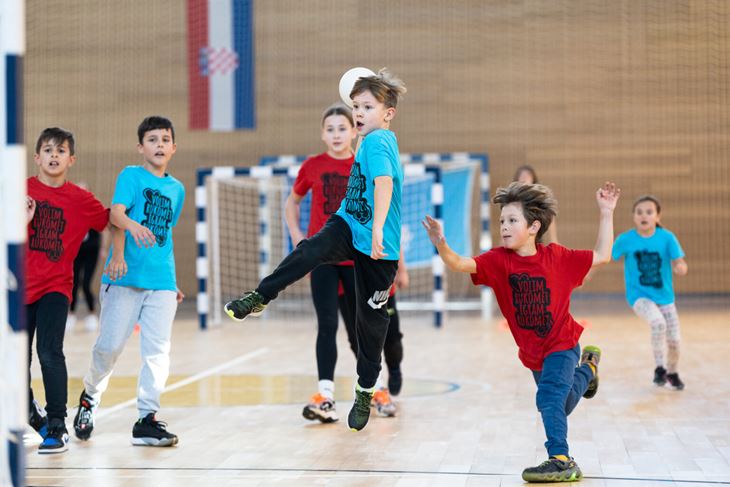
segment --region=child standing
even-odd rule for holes
[[[160,396],[169,374],[171,331],[177,305],[183,297],[176,285],[175,263],[173,250],[172,229],[177,223],[184,202],[185,190],[182,183],[167,173],[168,164],[176,149],[174,128],[170,120],[155,115],[144,119],[138,128],[138,151],[143,157],[142,166],[129,166],[122,170],[117,180],[112,204],[111,221],[124,231],[113,237],[112,251],[107,262],[107,270],[102,279],[100,333],[93,348],[90,367],[84,378],[84,385],[74,423],[75,434],[79,439],[88,440],[94,428],[94,413],[107,386],[115,364],[136,324],[140,324],[140,345],[143,364],[139,375],[137,395],[138,420],[134,423],[131,440],[133,445],[170,446],[177,444],[179,437],[167,431],[165,423],[157,420],[155,414],[160,408]]]
[[[324,225],[329,217],[337,211],[345,195],[348,177],[354,160],[351,143],[357,136],[350,109],[343,104],[334,104],[325,110],[322,118],[321,139],[327,147],[327,151],[304,160],[285,206],[286,221],[294,248],[303,240],[316,234]],[[337,357],[336,335],[338,326],[338,287],[343,286],[343,295],[354,298],[353,260],[321,265],[312,270],[310,283],[312,298],[317,317],[316,355],[318,374],[318,390],[303,409],[302,414],[307,419],[330,423],[338,420],[334,397],[335,389],[334,374]],[[305,236],[299,225],[301,202],[311,189],[312,194],[309,224]]]
[[[26,249],[26,265],[27,283],[25,299],[30,363],[34,334],[45,390],[47,418],[43,416],[29,386],[29,424],[45,438],[39,447],[38,453],[58,453],[67,451],[68,435],[65,424],[67,396],[67,371],[63,349],[64,333],[73,283],[73,263],[83,239],[90,229],[101,231],[108,225],[109,211],[92,194],[67,180],[67,172],[75,162],[75,142],[73,134],[61,128],[54,127],[43,130],[36,143],[34,159],[38,168],[38,175],[27,179],[28,203],[28,241]]]
[[[633,217],[635,228],[623,233],[617,237],[613,247],[612,256],[615,261],[624,258],[624,275],[627,301],[637,315],[651,326],[651,340],[656,366],[653,381],[657,386],[663,386],[667,381],[675,390],[682,390],[684,385],[678,373],[680,333],[673,286],[672,273],[682,276],[687,274],[688,268],[684,259],[685,255],[675,235],[660,225],[661,205],[657,198],[647,195],[637,199],[633,206]]]
[[[395,115],[398,99],[406,91],[403,83],[384,69],[376,75],[358,79],[350,94],[353,101],[353,116],[357,130],[363,139],[350,172],[345,198],[337,211],[317,234],[301,242],[295,250],[286,257],[272,273],[260,282],[256,290],[247,292],[241,298],[225,304],[226,313],[239,322],[249,315],[260,316],[268,303],[290,284],[302,278],[320,264],[354,260],[356,303],[356,326],[358,346],[356,398],[348,417],[348,425],[353,430],[361,430],[368,422],[372,397],[379,372],[381,355],[390,317],[385,307],[396,272],[400,253],[400,213],[403,176],[396,136],[388,128]]]
[[[610,261],[613,236],[613,213],[620,193],[613,183],[606,183],[596,193],[600,214],[598,235],[595,250],[573,250],[554,244],[545,246],[536,243],[548,228],[557,211],[557,204],[550,189],[542,185],[513,182],[506,188],[499,188],[492,202],[501,207],[500,229],[503,245],[473,258],[459,256],[447,244],[440,223],[428,215],[423,223],[441,258],[450,270],[471,274],[473,284],[492,286],[502,313],[507,320],[519,351],[518,355],[524,366],[530,369],[537,386],[536,402],[542,418],[547,438],[545,445],[550,459],[537,466],[524,469],[522,478],[529,482],[572,481],[582,478],[581,470],[569,455],[567,439],[567,417],[582,397],[591,398],[596,394],[598,386],[597,368],[601,355],[600,349],[593,346],[584,347],[582,355],[578,341],[583,329],[569,313],[571,291],[580,285],[590,268]]]

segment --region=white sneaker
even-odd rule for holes
[[[66,332],[71,332],[75,326],[77,321],[77,318],[75,314],[71,313],[69,313],[67,317],[66,326]]]
[[[87,332],[93,332],[97,330],[98,328],[99,322],[97,316],[94,314],[89,314],[85,319],[84,323],[84,327]]]

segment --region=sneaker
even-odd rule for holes
[[[669,373],[666,375],[666,379],[670,386],[676,390],[683,390],[685,386],[681,379],[679,377],[678,373]]]
[[[97,316],[94,314],[90,314],[85,318],[84,323],[84,329],[88,332],[94,332],[97,330],[99,323]]]
[[[595,368],[594,376],[589,383],[588,387],[583,396],[585,398],[591,398],[596,395],[599,383],[599,378],[597,374],[597,369],[601,356],[601,350],[595,346],[585,346],[581,358],[580,365],[588,363],[592,364]]]
[[[335,407],[335,401],[319,393],[315,393],[311,398],[310,401],[303,409],[302,413],[303,417],[309,420],[318,420],[322,423],[330,423],[338,421],[339,417],[337,415]]]
[[[242,321],[248,316],[258,316],[262,314],[267,305],[264,303],[264,299],[262,295],[255,291],[248,291],[240,298],[227,303],[224,307],[225,312],[233,319],[237,321]]]
[[[167,424],[161,421],[157,421],[155,417],[155,413],[150,413],[135,423],[133,427],[132,437],[131,441],[133,445],[144,446],[158,446],[162,447],[169,446],[175,446],[178,442],[178,437],[167,431]]]
[[[375,407],[376,413],[378,416],[385,417],[393,417],[396,415],[397,407],[395,403],[391,399],[388,389],[382,388],[374,392],[371,402],[371,406]]]
[[[358,431],[363,429],[366,425],[369,419],[370,411],[370,404],[373,397],[373,393],[361,389],[358,383],[355,389],[355,401],[348,415],[348,426],[353,431]]]
[[[65,328],[67,334],[73,330],[77,321],[77,318],[75,314],[71,313],[69,313],[67,317]]]
[[[401,390],[402,386],[402,374],[400,368],[395,369],[389,369],[388,385],[388,389],[392,396],[398,396]]]
[[[67,451],[68,449],[69,436],[63,419],[55,418],[51,418],[49,422],[48,430],[46,435],[38,450],[38,454],[48,454],[61,453]]]
[[[73,421],[74,431],[77,438],[84,441],[89,439],[94,428],[94,413],[96,406],[92,397],[87,394],[84,389],[80,395],[78,409]]]
[[[655,367],[653,383],[659,386],[663,386],[667,381],[667,371],[661,366]]]
[[[582,472],[575,462],[571,457],[568,461],[564,461],[551,457],[540,465],[535,467],[526,468],[522,474],[522,478],[527,482],[570,482],[582,479]]]
[[[44,410],[43,409],[36,400],[33,400],[30,406],[29,418],[28,422],[31,427],[43,438],[47,435],[48,429],[48,420]]]

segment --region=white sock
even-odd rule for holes
[[[334,399],[335,383],[331,380],[318,380],[318,390],[321,395],[330,399]]]
[[[360,385],[358,381],[356,381],[356,385],[355,390],[363,391],[371,394],[374,393],[375,389],[375,387],[368,388],[364,388],[361,386]]]

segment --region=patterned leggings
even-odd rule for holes
[[[679,357],[679,346],[680,340],[679,321],[676,308],[674,303],[659,306],[647,298],[639,298],[633,305],[634,312],[641,318],[650,324],[652,345],[656,366],[665,367],[668,373],[676,373]],[[667,355],[665,363],[665,344],[666,342]]]

